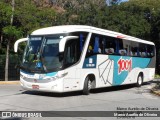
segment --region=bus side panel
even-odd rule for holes
[[[114,67],[114,61],[108,58],[110,57],[107,55],[97,55],[97,70],[98,74],[97,79],[96,79],[98,83],[97,82],[97,87],[102,87],[111,86],[113,81]]]
[[[155,73],[155,68],[146,68],[143,70],[144,76],[144,82],[146,82],[154,79]]]
[[[128,75],[122,84],[127,84],[136,83],[137,82],[137,78],[140,72],[144,73],[143,74],[143,82],[147,82],[154,79],[155,72],[155,68],[143,68],[145,69],[139,68],[136,68],[132,69],[133,70],[129,73],[128,74]]]
[[[97,76],[99,75],[95,73],[97,73],[97,69],[90,68],[86,69],[87,68],[83,69],[85,68],[81,69],[81,77],[80,86],[80,90],[83,90],[85,80],[87,76],[91,74],[95,75],[95,78],[99,77]],[[98,83],[98,82],[96,78],[96,88]]]
[[[96,79],[96,88],[102,87],[111,86],[113,81],[114,65],[114,61],[109,59],[108,60],[108,55],[95,55],[91,56],[85,59],[83,66],[83,68],[81,73],[82,75],[80,76],[84,76],[81,88],[83,88],[84,81],[87,76],[87,75],[92,74],[94,74]]]
[[[128,74],[124,80],[122,84],[130,84],[138,82],[137,81],[138,74],[141,72],[144,72],[144,70],[140,68],[135,68],[131,70]]]
[[[72,91],[76,91],[79,90],[80,82],[79,75],[78,77],[76,73],[82,74],[81,73],[79,70],[78,68],[77,70],[77,65],[70,67],[65,70],[66,75],[67,74],[64,78],[63,83],[63,88],[64,92]]]
[[[134,57],[122,56],[118,56],[110,55],[109,58],[114,61],[114,74],[113,81],[112,85],[119,85],[123,84],[136,83],[137,81],[137,77],[140,72],[143,72],[145,74],[147,74],[147,72],[144,72],[146,68],[147,68],[151,60],[151,58],[142,58]]]
[[[94,74],[96,78],[96,88],[102,87],[113,86],[119,85],[126,84],[136,83],[138,74],[141,72],[144,74],[144,82],[151,80],[153,77],[154,79],[154,74],[155,68],[148,68],[149,64],[150,64],[151,58],[145,58],[133,57],[125,56],[107,55],[95,55],[85,59],[83,66],[83,70],[82,71],[81,76],[84,76],[83,81],[81,88],[83,88],[84,81],[86,76],[89,74]],[[96,64],[94,65],[92,66],[92,64]],[[94,66],[96,66],[97,67],[92,67]]]

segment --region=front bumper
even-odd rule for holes
[[[42,83],[34,82],[34,79],[33,82],[29,82],[24,80],[25,79],[20,78],[20,83],[23,89],[34,91],[40,91],[51,92],[55,92],[62,93],[63,91],[63,79],[59,79],[45,83]],[[38,88],[33,88],[33,86],[38,86]]]

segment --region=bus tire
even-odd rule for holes
[[[141,87],[143,83],[143,73],[140,73],[137,78],[137,81],[136,85],[137,87]]]
[[[90,93],[90,91],[92,87],[92,82],[90,78],[89,77],[88,75],[85,79],[83,90],[83,94],[85,95],[89,95]]]

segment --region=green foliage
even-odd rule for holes
[[[3,54],[7,53],[6,52],[6,48],[0,48],[0,55]],[[0,57],[0,59],[1,59],[1,58]]]
[[[2,36],[2,38],[0,38],[0,52],[1,54],[5,54],[6,52],[5,48],[8,43],[8,39],[10,42],[10,52],[13,53],[13,47],[15,40],[17,40],[19,38],[25,37],[30,34],[33,30],[35,30],[39,28],[51,26],[53,25],[55,21],[54,20],[56,14],[54,10],[50,8],[41,7],[37,7],[34,1],[28,0],[23,1],[21,0],[15,0],[15,9],[13,15],[14,15],[13,19],[13,23],[11,26],[11,20],[12,10],[11,1],[1,0],[0,3],[0,16],[1,14],[0,21],[0,37]],[[24,50],[24,47],[22,47],[23,50],[19,50],[22,52]]]
[[[24,1],[18,0],[16,2],[16,13],[15,11],[16,22],[18,23],[19,27],[21,27],[25,36],[31,33],[32,31],[42,27],[47,27],[52,25],[54,17],[55,17],[55,11],[53,9],[49,8],[41,8],[36,6],[32,1],[28,0]]]
[[[14,26],[7,26],[3,28],[3,34],[7,36],[8,37],[12,37],[17,38],[23,35],[22,34],[21,32],[23,32],[19,29],[15,29],[17,28]]]
[[[11,50],[13,50],[13,45],[15,40],[22,37],[26,37],[28,35],[34,30],[39,28],[46,27],[54,25],[79,24],[84,25],[88,25],[102,28],[119,32],[133,36],[153,41],[157,44],[160,44],[160,0],[130,0],[129,2],[123,3],[119,5],[115,5],[110,7],[106,6],[105,1],[101,0],[69,0],[71,1],[61,0],[56,1],[53,3],[48,0],[32,1],[34,0],[15,0],[15,7],[13,25],[12,27],[10,23],[10,19],[12,14],[11,1],[7,0],[1,0],[0,3],[0,35],[3,36],[3,40],[0,40],[0,53],[4,55],[8,38],[12,37]],[[22,53],[24,49],[25,43],[20,48],[20,53]],[[55,8],[62,8],[61,12],[55,10]],[[157,51],[159,51],[159,47],[157,47]]]
[[[0,34],[2,32],[2,28],[5,26],[10,24],[10,19],[12,12],[11,7],[7,4],[1,1],[0,2],[0,16],[1,14],[0,21]]]
[[[7,56],[3,55],[0,55],[0,59],[1,57],[0,62],[0,66],[4,66],[5,64],[5,57]]]
[[[18,55],[23,56],[23,53],[25,49],[27,43],[25,42],[21,42],[23,43],[19,44],[18,51]],[[14,53],[14,52],[13,51],[13,53]]]
[[[160,75],[158,74],[156,74],[155,77],[155,79],[160,79]]]

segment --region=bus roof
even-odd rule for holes
[[[91,32],[103,35],[105,35],[117,38],[121,38],[121,39],[133,41],[138,42],[154,45],[154,43],[149,41],[144,40],[134,37],[120,33],[108,30],[103,29],[90,26],[82,25],[63,25],[61,26],[55,26],[44,28],[39,29],[32,32],[31,35],[47,35],[56,34],[65,33],[82,31],[85,32],[85,31],[87,32]]]

